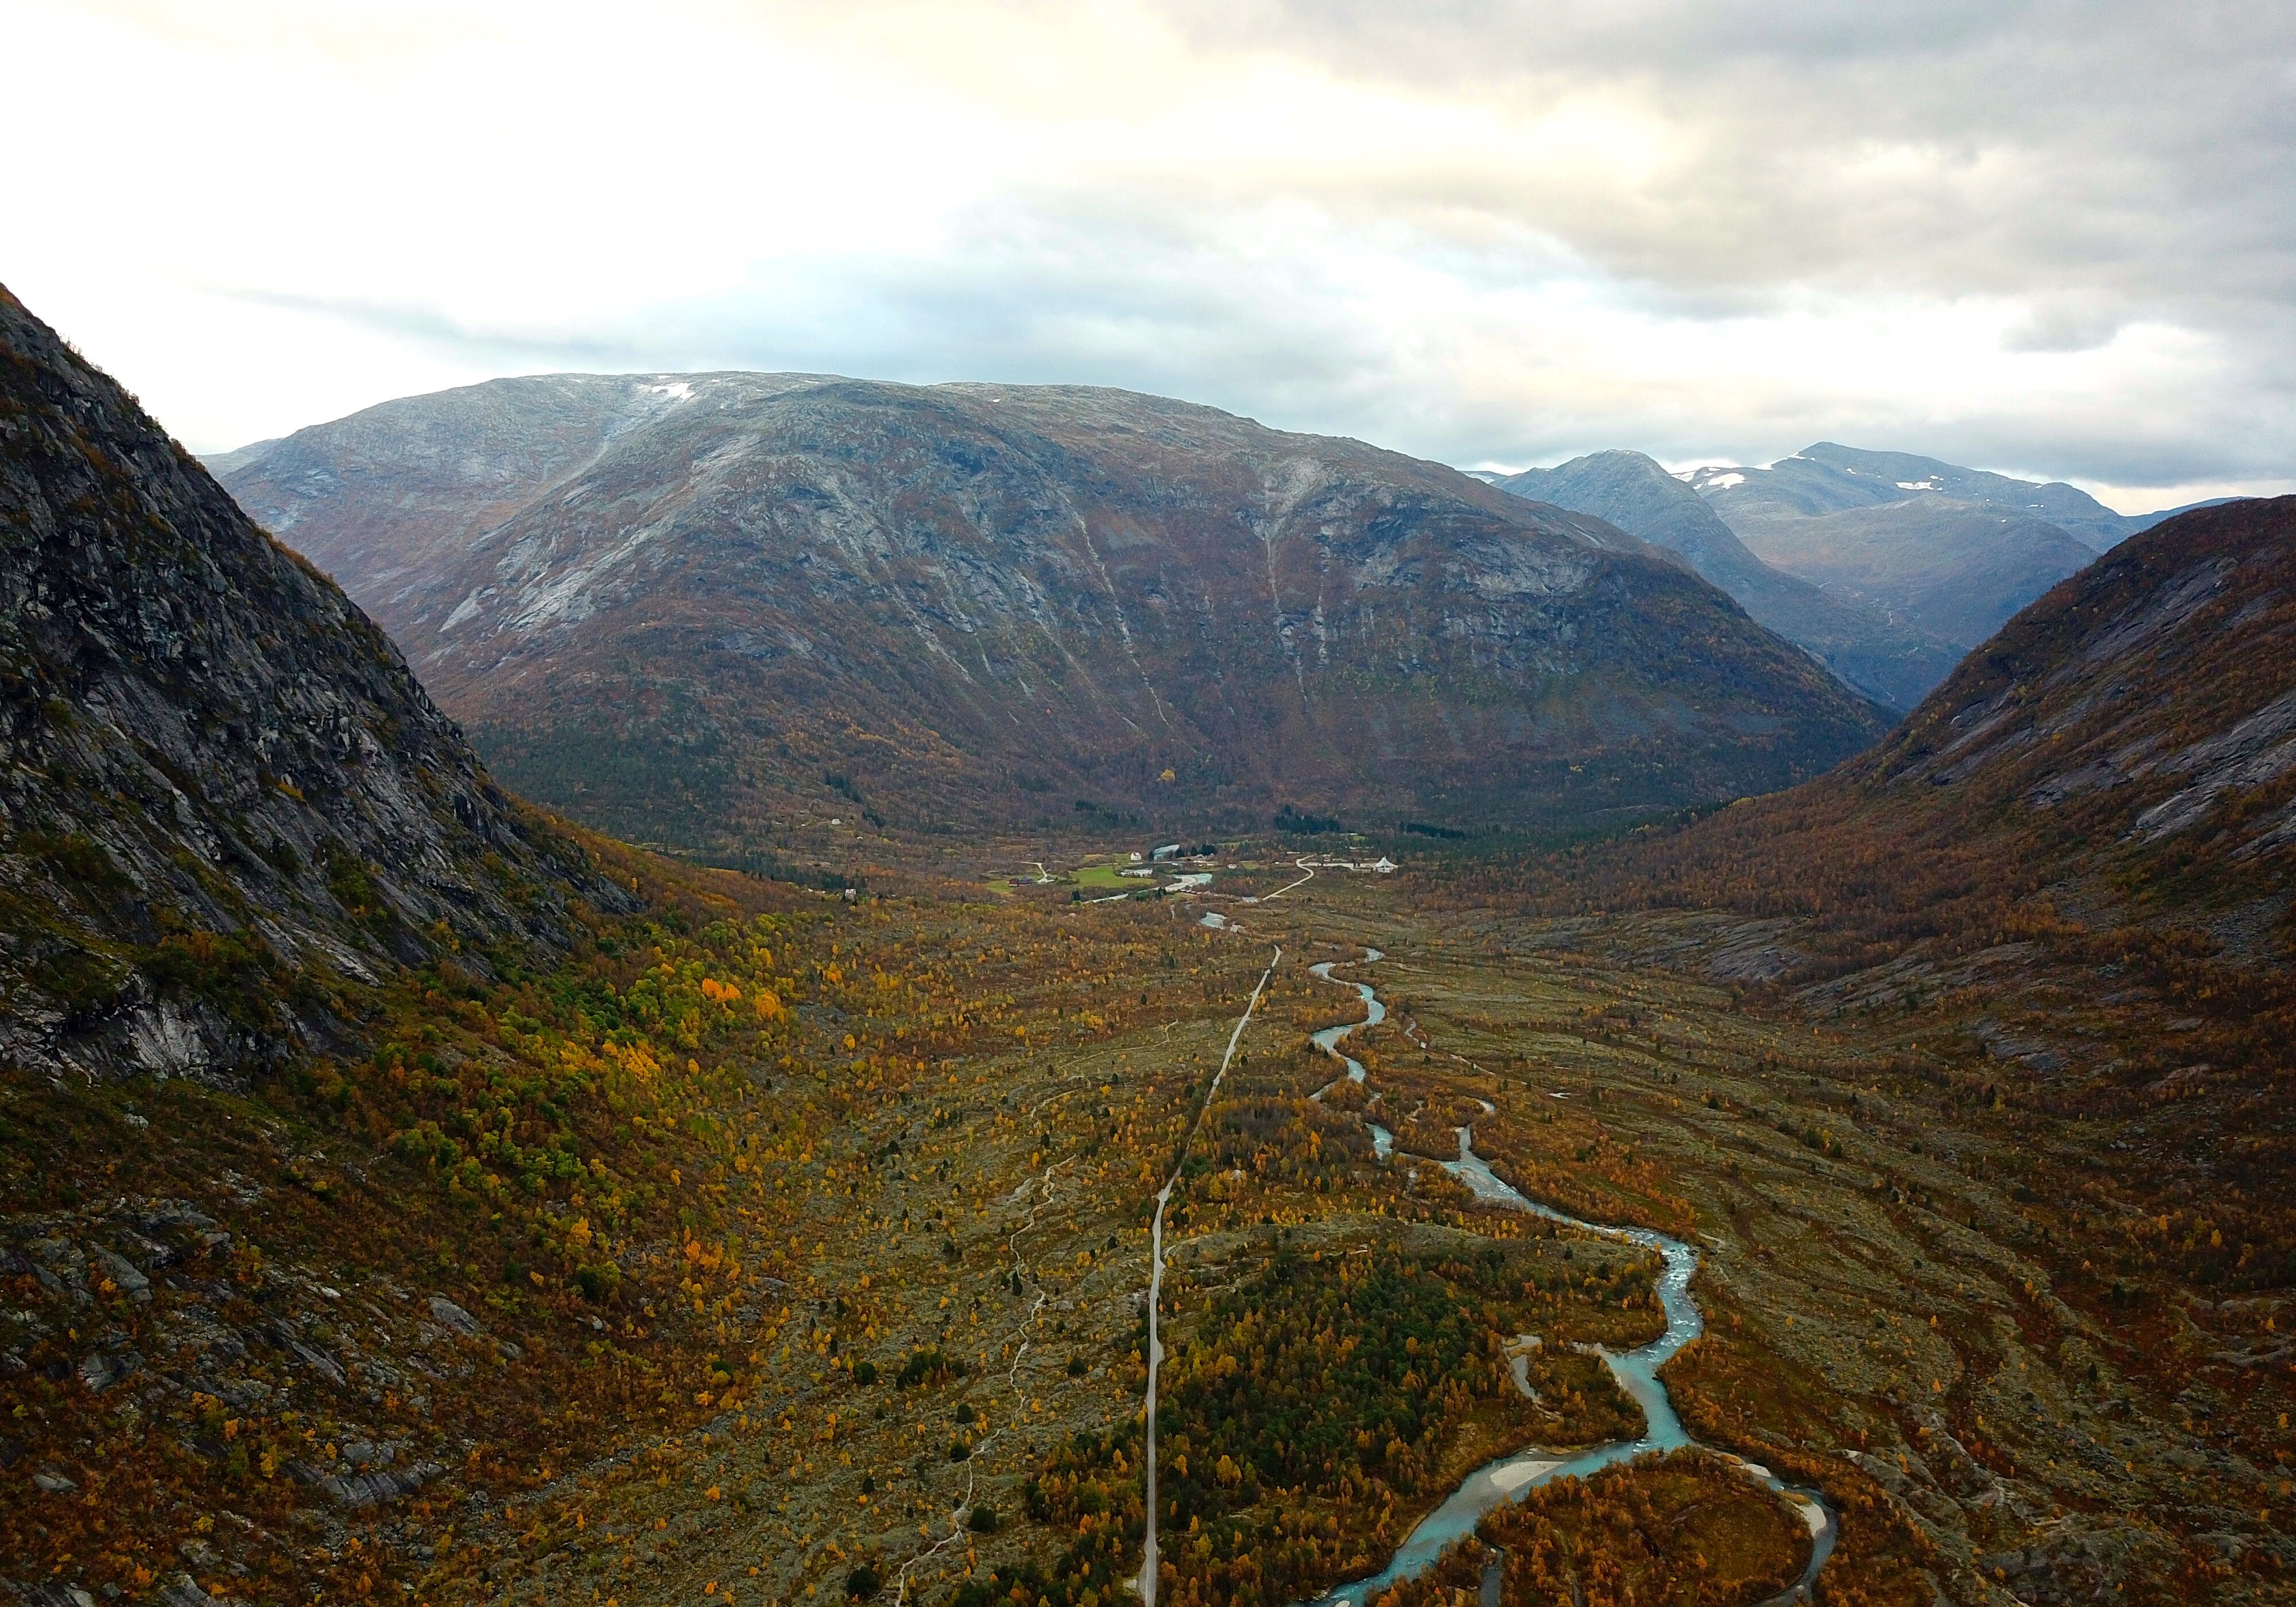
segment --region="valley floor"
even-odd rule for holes
[[[617,1294],[546,1289],[539,1257],[524,1301],[482,1302],[474,1273],[369,1253],[358,1288],[251,1296],[158,1272],[160,1306],[119,1307],[150,1389],[140,1409],[45,1363],[88,1349],[53,1268],[98,1212],[13,1180],[12,1243],[17,1464],[76,1481],[74,1493],[26,1494],[11,1539],[49,1578],[102,1562],[104,1543],[43,1519],[37,1503],[80,1501],[99,1453],[187,1410],[216,1421],[168,1431],[227,1460],[223,1425],[275,1409],[215,1397],[246,1365],[217,1336],[263,1325],[336,1356],[353,1352],[351,1302],[376,1309],[365,1376],[436,1374],[430,1422],[398,1430],[411,1493],[308,1515],[282,1496],[283,1461],[246,1472],[250,1497],[138,1565],[145,1591],[177,1577],[250,1601],[410,1585],[414,1601],[802,1603],[845,1600],[1095,1607],[1124,1598],[1139,1562],[1145,1289],[1152,1198],[1191,1137],[1168,1219],[1159,1470],[1161,1603],[1283,1607],[1371,1570],[1467,1471],[1502,1451],[1632,1437],[1639,1415],[1584,1344],[1638,1344],[1660,1329],[1650,1256],[1480,1205],[1439,1169],[1471,1122],[1478,1152],[1523,1193],[1592,1221],[1644,1225],[1699,1245],[1705,1332],[1663,1374],[1693,1434],[1824,1492],[1841,1525],[1821,1599],[1843,1603],[2296,1600],[2289,1291],[2170,1253],[2218,1230],[2152,1208],[2137,1121],[2049,1111],[1983,1034],[1992,1016],[1942,988],[1915,1005],[1755,996],[1713,976],[1776,934],[1693,916],[1566,923],[1495,914],[1410,873],[1321,875],[1268,902],[958,905],[904,898],[785,926],[771,963],[794,1013],[775,1057],[664,1119],[729,1134],[670,1180],[684,1215],[627,1228]],[[1538,1493],[1503,1525],[1507,1601],[1753,1603],[1798,1571],[1808,1539],[1779,1505],[1683,1455]],[[475,1366],[510,1377],[559,1356],[519,1409],[546,1428],[497,1462],[447,1407]],[[1307,968],[1370,948],[1389,1019],[1348,1040],[1367,1080],[1340,1085],[1308,1034],[1362,1011]],[[306,1407],[259,1433],[301,1439],[306,1481],[348,1476],[349,1409]],[[247,1240],[305,1233],[178,1175],[173,1196]],[[1201,1103],[1256,977],[1283,949],[1218,1100]],[[1398,1605],[1475,1586],[1480,1553],[1403,1589]],[[4,1109],[29,1133],[56,1096],[19,1082]],[[332,1346],[290,1311],[299,1301],[338,1319]],[[1222,890],[1272,891],[1298,876],[1273,866]],[[645,1370],[609,1405],[587,1382]],[[1392,1160],[1374,1153],[1365,1116],[1394,1134]]]
[[[2190,1296],[2083,1310],[2055,1291],[2079,1239],[2020,1179],[2095,1177],[2095,1135],[2047,1130],[1986,1111],[1948,1112],[1901,1056],[1925,1022],[1850,1030],[1739,1008],[1729,992],[1587,940],[1663,947],[1663,927],[1591,935],[1544,923],[1413,912],[1359,880],[1326,876],[1282,906],[1227,909],[1241,1005],[1250,964],[1283,942],[1284,986],[1242,1040],[1245,1060],[1292,1061],[1302,1028],[1349,1018],[1346,996],[1302,986],[1306,966],[1375,945],[1392,1019],[1355,1040],[1397,1136],[1397,1160],[1326,1193],[1315,1180],[1201,1173],[1178,1193],[1169,1320],[1205,1344],[1205,1296],[1265,1252],[1269,1224],[1337,1255],[1432,1232],[1501,1234],[1505,1222],[1448,1200],[1431,1162],[1456,1155],[1456,1126],[1474,1121],[1479,1148],[1525,1191],[1594,1219],[1640,1223],[1697,1238],[1710,1333],[1667,1374],[1684,1414],[1706,1437],[1823,1485],[1847,1514],[1831,1600],[2014,1600],[2284,1597],[2295,1566],[2284,1409],[2291,1393],[2280,1296],[2195,1309]],[[663,1452],[670,1477],[632,1481],[597,1521],[611,1538],[536,1572],[532,1599],[554,1599],[585,1578],[633,1603],[718,1594],[774,1603],[840,1594],[857,1559],[881,1570],[888,1590],[936,1602],[966,1580],[1053,1562],[1066,1537],[1026,1520],[1024,1486],[1075,1435],[1136,1432],[1146,1211],[1179,1115],[1219,1061],[1227,1018],[1164,1020],[1048,1062],[1019,1055],[969,1070],[914,1167],[873,1172],[847,1199],[824,1201],[824,1288],[843,1289],[844,1312],[781,1339],[773,1405]],[[858,1391],[821,1359],[828,1334],[859,1335],[885,1373],[927,1347],[962,1355],[966,1378],[934,1390]],[[1512,1446],[1469,1422],[1417,1496],[1422,1510],[1472,1462]],[[902,1215],[939,1209],[955,1241],[871,1237]],[[954,1513],[996,1510],[994,1532],[959,1529]],[[1294,1098],[1326,1078],[1311,1061],[1283,1089]],[[849,1142],[877,1148],[900,1136],[884,1122]],[[1189,1582],[1187,1549],[1167,1542],[1168,1570]],[[1415,1511],[1382,1526],[1390,1547]]]

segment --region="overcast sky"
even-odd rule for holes
[[[2296,490],[2296,4],[2270,0],[2016,4],[2013,0],[932,0],[932,4],[414,0],[0,0],[11,197],[0,216],[0,278],[201,451],[232,447],[414,391],[551,369],[798,368],[892,379],[1095,382],[1156,391],[1467,465],[1519,466],[1624,445],[1669,462],[1767,462],[1822,438],[2080,483],[2129,511],[2231,489]]]

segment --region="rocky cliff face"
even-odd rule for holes
[[[1959,648],[1893,619],[1885,609],[1854,597],[1831,594],[1755,556],[1698,493],[1643,453],[1614,450],[1588,455],[1546,470],[1536,469],[1491,480],[1513,494],[1594,515],[1655,545],[1677,552],[1704,578],[1729,594],[1758,621],[1814,654],[1854,690],[1892,709],[1909,709],[1949,672],[1961,656]]]
[[[1352,818],[1549,824],[1776,787],[1856,750],[1880,729],[1875,712],[1674,561],[1595,519],[1529,504],[1439,466],[1154,398],[1074,388],[906,387],[787,375],[504,381],[560,389],[580,419],[541,451],[512,415],[538,391],[447,393],[298,434],[234,471],[228,482],[253,513],[346,577],[513,784],[619,832],[698,842],[758,836],[809,810],[923,828],[1091,821],[1261,822],[1282,804]]]
[[[331,583],[255,528],[225,492],[120,389],[0,290],[0,1055],[29,1067],[94,1073],[136,1069],[230,1079],[337,1031],[337,994],[451,944],[483,970],[489,946],[556,942],[569,931],[569,898],[616,896],[492,783],[454,726],[434,708],[387,638]]]

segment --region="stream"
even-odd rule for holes
[[[1532,1201],[1496,1176],[1473,1149],[1473,1128],[1458,1127],[1459,1158],[1439,1163],[1481,1201],[1538,1217],[1589,1234],[1623,1240],[1658,1252],[1663,1261],[1657,1289],[1667,1327],[1661,1337],[1627,1353],[1597,1349],[1617,1382],[1642,1409],[1646,1425],[1639,1439],[1576,1448],[1525,1447],[1478,1467],[1409,1531],[1385,1570],[1335,1587],[1308,1607],[1364,1607],[1382,1591],[1426,1571],[1446,1550],[1471,1534],[1484,1513],[1554,1480],[1584,1476],[1639,1456],[1696,1446],[1734,1464],[1788,1505],[1808,1529],[1811,1555],[1799,1581],[1754,1607],[1780,1607],[1810,1601],[1812,1584],[1833,1548],[1837,1534],[1836,1516],[1816,1491],[1788,1486],[1766,1468],[1696,1441],[1685,1430],[1657,1373],[1663,1364],[1703,1332],[1702,1316],[1690,1290],[1698,1254],[1691,1246],[1651,1230],[1586,1222]],[[1312,1041],[1341,1062],[1346,1079],[1363,1083],[1365,1068],[1339,1047],[1349,1034],[1386,1020],[1386,1007],[1370,985],[1333,977],[1334,961],[1308,968],[1318,980],[1354,988],[1368,1009],[1365,1020],[1317,1031]],[[1495,1558],[1482,1582],[1482,1607],[1498,1607],[1500,1562]],[[1393,1154],[1393,1134],[1366,1119],[1377,1155],[1383,1161]],[[1381,951],[1367,948],[1364,964],[1384,958]]]
[[[1325,962],[1309,967],[1309,973],[1321,980],[1355,988],[1369,1013],[1362,1021],[1325,1028],[1312,1036],[1316,1046],[1342,1062],[1345,1079],[1362,1085],[1366,1079],[1364,1065],[1344,1054],[1338,1046],[1341,1040],[1357,1029],[1376,1026],[1386,1020],[1386,1007],[1373,988],[1361,982],[1346,982],[1332,975],[1336,962]],[[1393,1135],[1385,1127],[1366,1119],[1365,1125],[1372,1136],[1376,1157],[1383,1161],[1391,1159]],[[1374,963],[1385,957],[1382,951],[1367,947],[1365,963]],[[1320,1103],[1333,1084],[1317,1091],[1310,1097]]]

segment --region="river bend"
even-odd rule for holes
[[[1485,1513],[1555,1480],[1586,1476],[1644,1455],[1697,1447],[1731,1462],[1785,1502],[1807,1527],[1811,1539],[1811,1555],[1797,1584],[1754,1607],[1781,1607],[1810,1601],[1812,1584],[1833,1550],[1837,1531],[1836,1517],[1816,1491],[1788,1486],[1766,1468],[1694,1440],[1684,1428],[1657,1373],[1665,1363],[1703,1332],[1702,1316],[1690,1290],[1698,1252],[1684,1242],[1647,1229],[1586,1222],[1530,1200],[1496,1175],[1474,1150],[1472,1127],[1457,1127],[1459,1156],[1440,1165],[1480,1200],[1597,1235],[1623,1240],[1659,1252],[1663,1264],[1657,1288],[1667,1328],[1658,1339],[1628,1352],[1598,1351],[1620,1385],[1644,1411],[1645,1431],[1636,1439],[1569,1448],[1525,1447],[1476,1468],[1407,1534],[1386,1568],[1376,1574],[1337,1587],[1307,1607],[1364,1607],[1382,1591],[1425,1571],[1451,1546],[1471,1534]],[[1313,1036],[1317,1045],[1341,1062],[1346,1079],[1365,1082],[1365,1068],[1339,1046],[1350,1033],[1385,1021],[1387,1011],[1373,986],[1332,976],[1335,961],[1309,967],[1318,980],[1353,988],[1368,1009],[1365,1020],[1324,1029]],[[1392,1157],[1392,1133],[1366,1119],[1378,1157]],[[1497,1607],[1496,1562],[1481,1591],[1485,1607]],[[1365,964],[1384,958],[1378,949],[1366,949]]]

